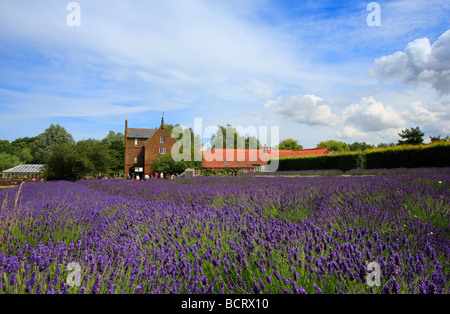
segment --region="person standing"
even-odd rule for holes
[[[164,179],[164,175],[163,172],[161,172],[160,177],[162,179]]]
[[[140,178],[138,174],[136,177],[136,181],[140,181]]]

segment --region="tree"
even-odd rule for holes
[[[51,153],[53,145],[64,143],[70,144],[74,144],[75,142],[71,134],[66,131],[65,128],[61,127],[58,123],[55,127],[52,123],[44,132],[38,135],[34,143],[34,162],[39,164],[44,163],[47,157]]]
[[[431,143],[440,142],[449,142],[450,140],[450,136],[446,136],[445,138],[441,138],[441,135],[437,136],[430,136],[430,139]]]
[[[438,142],[442,140],[441,137],[441,135],[437,136],[430,136],[430,139],[431,143],[436,142]]]
[[[336,153],[337,152],[346,152],[350,151],[349,145],[343,142],[332,140],[327,140],[329,141],[324,141],[319,143],[317,146],[317,148],[327,148],[331,151]]]
[[[290,138],[280,142],[279,145],[276,146],[277,149],[282,150],[302,150],[303,148],[303,146],[298,143],[298,141],[291,138]]]
[[[53,180],[62,180],[75,181],[81,179],[85,174],[89,172],[91,167],[89,164],[89,160],[84,156],[80,155],[76,148],[75,144],[65,143],[60,143],[53,145],[51,152],[47,155],[45,173],[48,179]]]
[[[112,144],[112,143],[116,141],[120,141],[124,142],[125,141],[125,137],[123,133],[119,132],[117,132],[117,133],[111,130],[110,130],[108,134],[105,138],[102,139],[102,143],[106,144],[108,146]]]
[[[14,153],[14,148],[8,140],[0,140],[0,153],[6,153],[10,155],[13,155]]]
[[[31,148],[25,147],[21,149],[19,156],[21,162],[25,164],[32,163],[33,161],[33,156],[31,152]]]
[[[398,145],[419,145],[423,143],[424,139],[423,140],[424,132],[422,132],[418,126],[416,128],[412,128],[403,130],[399,133],[398,134],[402,139],[403,140],[398,140]]]
[[[375,148],[375,146],[370,144],[368,144],[365,142],[360,143],[358,142],[354,142],[354,143],[349,145],[349,147],[350,151],[354,152],[355,151],[362,151]]]
[[[172,173],[180,173],[187,169],[188,167],[185,161],[175,162],[170,154],[165,154],[167,155],[161,155],[156,158],[151,165],[152,169],[157,172]]]
[[[381,143],[377,145],[376,148],[385,148],[394,147],[395,145],[395,143],[388,143],[390,144],[385,143]]]
[[[109,131],[108,135],[104,138],[101,142],[106,145],[109,151],[110,159],[110,170],[116,173],[123,172],[124,163],[125,137],[123,133],[119,132]]]
[[[108,147],[111,159],[111,171],[118,173],[123,172],[124,166],[124,160],[125,152],[124,141],[120,140],[116,140],[112,142],[111,142],[109,146]]]
[[[92,175],[100,173],[106,173],[110,171],[112,163],[113,163],[111,155],[107,145],[99,140],[91,139],[76,142],[75,148],[79,155],[86,160],[86,173],[83,173],[83,175],[90,174]]]
[[[229,124],[228,123],[227,127],[219,126],[217,132],[211,137],[209,145],[213,148],[220,148],[227,149],[225,148],[235,149],[242,148],[249,149],[254,148],[254,149],[262,147],[259,141],[255,136],[250,136],[246,138],[245,136],[239,134],[236,128]],[[226,146],[228,141],[230,143],[230,147]]]
[[[14,167],[18,165],[20,165],[20,161],[18,157],[2,152],[0,152],[0,172]]]
[[[101,141],[94,139],[85,140],[79,141],[75,144],[71,143],[61,143],[53,145],[51,150],[48,154],[46,160],[47,170],[47,175],[50,180],[61,180],[76,181],[88,175],[96,175],[99,173],[108,173],[110,170],[113,163],[113,159],[107,145]]]

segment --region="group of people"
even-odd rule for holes
[[[141,179],[139,175],[136,175],[136,181],[145,181],[151,179],[174,179],[176,176],[173,174],[166,174],[166,176],[165,177],[163,172],[160,173],[156,173],[151,175],[145,174],[143,178]],[[128,175],[127,178],[127,180],[131,180],[132,179],[130,175]]]

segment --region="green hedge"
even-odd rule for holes
[[[379,150],[369,150],[364,153],[366,169],[393,168],[398,168],[439,167],[446,167],[450,166],[450,143],[444,142],[440,143],[425,145],[415,145],[399,146],[387,149]]]
[[[303,157],[297,157],[281,158],[279,161],[279,171],[307,170],[324,170],[335,169],[339,170],[346,171],[353,169],[363,168],[364,159],[361,153],[347,153],[345,154],[327,155],[323,156]]]
[[[450,167],[450,142],[439,142],[434,144],[413,146],[411,145],[399,146],[383,149],[376,149],[359,152],[307,157],[291,157],[279,159],[279,171],[318,170],[326,170],[335,169],[345,171],[356,169],[373,169],[408,168],[431,167]]]

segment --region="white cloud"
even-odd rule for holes
[[[437,113],[430,110],[429,106],[425,105],[420,101],[416,101],[411,104],[410,109],[406,111],[403,115],[407,120],[420,124],[424,124],[424,125],[436,122],[438,121],[438,114]]]
[[[398,51],[391,55],[385,56],[375,60],[377,66],[369,72],[374,76],[383,80],[388,79],[398,78],[402,80],[404,84],[423,82],[429,83],[432,87],[442,95],[450,94],[450,29],[443,34],[439,38],[432,46],[427,38],[421,38],[409,43],[404,52]]]
[[[360,131],[351,126],[345,126],[342,132],[337,132],[337,135],[341,138],[355,140],[355,141],[367,138],[368,136],[368,134]]]
[[[339,117],[331,112],[331,109],[327,102],[321,98],[313,95],[298,95],[285,99],[279,97],[276,99],[269,99],[265,105],[266,108],[272,108],[272,110],[279,118],[291,120],[302,124],[315,125],[334,126],[340,123],[341,121]]]
[[[403,126],[405,122],[400,113],[391,107],[387,106],[380,102],[375,101],[374,97],[368,97],[366,98],[362,98],[359,104],[352,104],[343,111],[342,116],[346,123],[357,126],[362,130],[368,132],[378,131],[384,129],[395,128]]]

